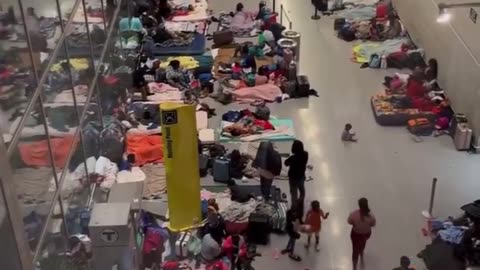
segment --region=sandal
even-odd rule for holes
[[[290,254],[289,257],[291,259],[295,261],[300,262],[302,260],[300,256],[294,254]]]

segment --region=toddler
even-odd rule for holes
[[[353,132],[351,132],[352,126],[351,124],[347,123],[343,132],[341,137],[342,141],[347,142],[357,142],[357,139],[355,137],[355,133]]]
[[[305,222],[309,227],[308,236],[307,240],[306,249],[310,247],[312,233],[313,234],[315,235],[315,247],[316,251],[319,251],[319,235],[321,230],[321,226],[322,218],[327,219],[329,215],[329,213],[324,213],[322,209],[321,210],[319,201],[316,200],[311,202],[311,208],[307,213],[306,217]]]

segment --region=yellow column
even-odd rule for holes
[[[200,176],[199,175],[198,144],[196,124],[196,114],[194,106],[175,103],[165,103],[160,105],[162,120],[162,132],[164,148],[164,159],[166,171],[168,204],[169,210],[170,228],[174,231],[180,231],[189,229],[199,224],[201,220]]]

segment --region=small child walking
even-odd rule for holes
[[[347,123],[342,133],[341,139],[345,142],[357,142],[357,140],[355,137],[356,134],[353,132],[351,132],[352,128],[352,125],[348,123]]]
[[[288,235],[289,239],[287,245],[285,249],[281,251],[281,254],[288,254],[290,259],[294,260],[295,261],[301,261],[301,257],[297,255],[294,253],[295,245],[296,240],[300,238],[300,234],[297,230],[299,227],[299,219],[300,219],[297,213],[296,207],[292,207],[291,209],[287,210],[286,215],[286,231]]]
[[[329,215],[329,213],[324,213],[324,212],[320,207],[320,202],[316,200],[315,200],[311,202],[311,208],[307,213],[305,221],[305,224],[309,226],[310,228],[309,227],[307,242],[305,246],[307,248],[311,247],[310,246],[312,234],[315,236],[315,250],[319,252],[319,242],[322,220],[323,219],[327,219]]]

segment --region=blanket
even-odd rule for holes
[[[255,14],[248,12],[237,12],[233,17],[229,14],[223,14],[219,16],[220,23],[219,24],[219,30],[222,31],[230,29],[233,32],[234,36],[239,38],[257,36],[257,30],[252,35],[252,31],[256,29],[258,25],[254,19]]]
[[[184,6],[189,5],[193,6],[194,10],[185,15],[174,16],[171,21],[180,22],[193,22],[204,21],[208,19],[209,17],[207,11],[208,7],[208,4],[206,0],[199,0],[201,1],[193,0],[175,0],[174,3],[175,6],[181,6],[186,7]]]
[[[249,102],[253,101],[260,100],[271,102],[275,102],[276,98],[282,95],[281,89],[277,86],[269,83],[267,84],[250,87],[243,88],[235,90],[232,94],[237,101]]]
[[[237,58],[233,57],[235,53],[236,48],[232,47],[233,48],[219,48],[216,57],[215,57],[212,71],[215,77],[219,78],[220,77],[226,77],[231,76],[230,74],[226,74],[219,72],[220,63],[232,63],[240,60]],[[259,67],[266,65],[269,65],[274,63],[272,57],[265,56],[265,57],[260,58],[256,57],[256,66]]]
[[[127,133],[127,138],[126,142],[127,146],[127,154],[135,154],[135,165],[140,166],[148,163],[155,162],[161,162],[163,159],[163,141],[161,135],[128,135]]]
[[[166,193],[166,174],[164,165],[160,163],[155,164],[147,164],[140,168],[144,173],[146,177],[144,185],[143,197],[147,199],[152,199],[161,194]]]
[[[148,84],[148,86],[149,92],[153,94],[153,95],[146,96],[149,101],[156,101],[160,103],[167,102],[182,102],[182,94],[180,90],[167,84],[161,83],[157,83],[153,82]]]
[[[250,215],[254,212],[256,208],[260,203],[253,199],[251,199],[245,203],[239,203],[231,200],[231,196],[229,191],[218,193],[213,193],[206,190],[201,190],[201,196],[202,200],[215,199],[219,207],[219,212],[226,221],[238,223],[247,223]]]
[[[338,16],[344,18],[348,21],[353,22],[367,21],[372,19],[376,17],[376,11],[375,7],[371,6],[360,6],[354,8],[341,11],[338,14]]]
[[[353,53],[355,58],[355,62],[360,63],[368,63],[372,55],[376,54],[380,56],[384,55],[387,56],[393,53],[398,52],[402,50],[402,46],[408,42],[408,39],[397,39],[387,40],[381,43],[366,42],[355,46],[353,49]]]

